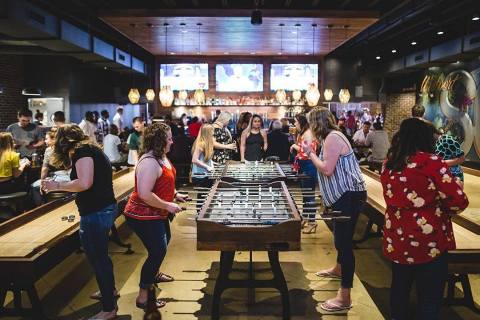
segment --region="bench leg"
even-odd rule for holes
[[[476,307],[473,297],[470,284],[469,279],[467,274],[450,274],[448,278],[447,285],[447,296],[445,302],[449,305],[461,305],[465,306],[469,308],[476,313],[480,313],[480,309]],[[462,287],[463,293],[463,297],[459,298],[455,298],[455,283],[460,282]]]
[[[371,218],[369,218],[363,235],[361,239],[357,240],[353,240],[353,243],[356,244],[362,243],[370,238],[375,237],[381,237],[382,234],[381,233],[380,229],[381,227],[377,225],[378,229],[377,232],[373,232],[372,229],[373,225],[375,224]]]
[[[113,225],[111,229],[111,233],[109,239],[121,247],[127,248],[127,250],[123,253],[128,254],[133,254],[134,252],[131,248],[131,244],[129,243],[125,243],[121,240],[117,229],[115,225]]]

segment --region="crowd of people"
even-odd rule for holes
[[[348,120],[337,119],[327,108],[316,107],[306,114],[297,114],[294,119],[296,134],[293,144],[282,121],[274,119],[267,131],[260,116],[246,112],[240,115],[234,136],[229,129],[232,114],[220,111],[212,123],[201,123],[198,118],[182,117],[177,123],[169,116],[146,127],[142,118],[133,119],[133,131],[125,139],[121,107],[110,125],[108,112],[103,111],[96,124],[88,111],[80,125],[66,124],[62,111],[54,114],[55,125],[43,137],[38,125],[31,122],[32,112],[24,109],[18,113],[18,122],[8,127],[6,132],[0,133],[0,194],[17,191],[14,181],[31,165],[36,150],[46,145],[40,181],[36,185],[39,193],[74,192],[80,216],[80,240],[95,274],[100,291],[91,296],[102,301],[102,311],[91,319],[113,319],[117,312],[115,282],[112,263],[108,255],[108,231],[112,226],[117,213],[112,180],[112,164],[127,162],[135,166],[134,189],[124,211],[127,223],[141,240],[148,253],[140,274],[136,306],[145,310],[148,290],[158,282],[174,281],[173,277],[159,271],[171,238],[170,221],[183,209],[178,203],[189,201],[189,196],[176,190],[176,162],[170,156],[176,143],[183,138],[194,143],[187,151],[192,164],[190,175],[193,186],[211,187],[210,174],[216,166],[229,160],[258,161],[269,158],[281,161],[293,160],[294,169],[306,176],[301,181],[302,190],[310,190],[303,197],[303,233],[316,232],[314,199],[311,195],[318,185],[324,205],[342,213],[351,219],[333,222],[334,243],[337,253],[336,265],[316,273],[318,277],[340,278],[340,288],[335,296],[321,304],[322,309],[332,312],[350,309],[355,263],[352,240],[357,221],[367,199],[367,187],[360,169],[359,156],[383,162],[381,178],[386,205],[383,245],[385,257],[392,261],[391,311],[393,319],[407,319],[410,289],[414,281],[417,287],[419,303],[418,317],[424,319],[437,319],[442,301],[443,289],[447,275],[447,251],[456,247],[450,217],[468,207],[468,200],[463,190],[463,176],[459,165],[465,158],[458,143],[458,150],[444,147],[453,137],[436,129],[415,106],[411,118],[404,120],[390,142],[380,120],[374,122],[372,131],[370,119],[366,119],[359,130],[352,130]],[[165,301],[155,300],[158,308],[165,306]],[[367,152],[359,146],[370,146],[371,154]]]

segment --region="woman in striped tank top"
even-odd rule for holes
[[[315,273],[321,277],[330,277],[341,278],[341,286],[335,298],[327,300],[321,305],[322,309],[332,312],[350,309],[352,307],[350,293],[352,286],[355,267],[355,258],[353,252],[353,236],[357,220],[366,200],[366,186],[358,162],[355,157],[352,147],[335,122],[334,116],[328,109],[322,107],[314,109],[308,113],[307,118],[310,126],[315,136],[321,144],[320,155],[316,154],[307,142],[302,145],[304,151],[312,161],[317,169],[320,189],[325,206],[330,207],[334,210],[340,211],[345,215],[350,216],[350,221],[334,222],[333,227],[335,247],[337,251],[337,263],[334,267]]]

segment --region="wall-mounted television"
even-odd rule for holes
[[[263,64],[216,64],[216,90],[220,92],[258,92],[263,91]]]
[[[314,83],[318,88],[318,64],[272,64],[270,72],[270,86],[271,90],[276,90],[280,89],[289,90],[307,90],[309,84]]]
[[[172,90],[192,90],[201,89],[208,90],[208,64],[180,63],[174,64],[160,64],[160,86],[170,86]]]

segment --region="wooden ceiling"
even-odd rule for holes
[[[251,25],[250,16],[244,17],[230,17],[226,16],[214,17],[185,17],[176,17],[102,17],[105,21],[154,55],[219,55],[260,55],[264,56],[283,55],[325,55],[376,21],[376,18],[344,18],[340,17],[326,18],[296,17],[263,17],[263,25]],[[167,28],[163,25],[168,22]]]

